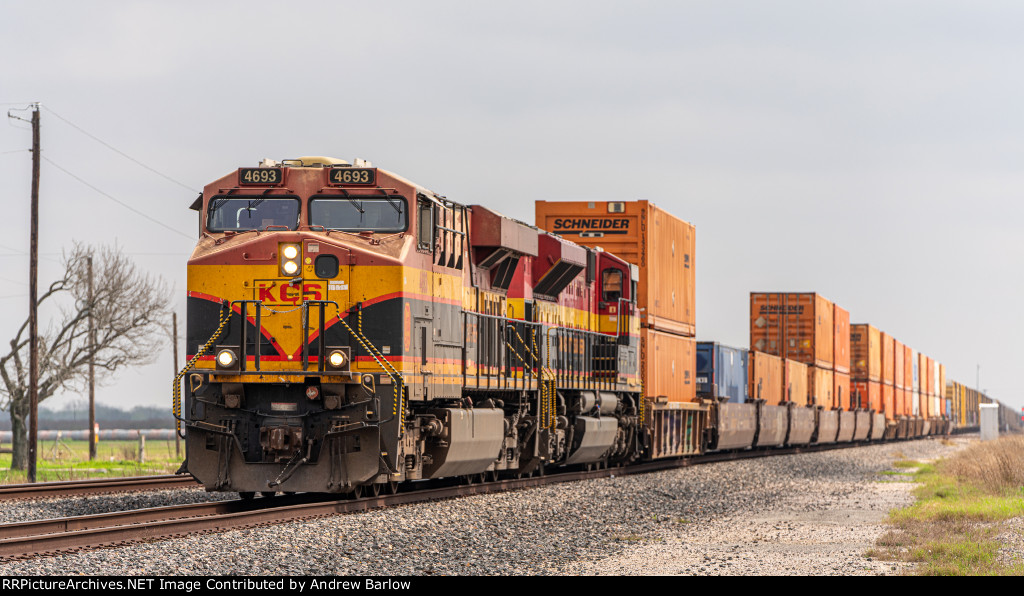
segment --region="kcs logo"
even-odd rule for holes
[[[306,300],[326,300],[327,294],[326,282],[313,280],[305,281],[300,285],[289,284],[287,280],[255,280],[254,285],[254,299],[262,301],[265,305],[297,305]]]

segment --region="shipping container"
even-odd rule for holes
[[[851,325],[851,349],[852,369],[851,376],[859,380],[881,381],[881,349],[880,332],[876,327],[866,324]]]
[[[643,313],[642,326],[693,337],[695,333],[695,229],[693,225],[680,219],[646,200],[622,202],[596,201],[571,201],[561,202],[535,201],[536,226],[584,246],[599,247],[638,266],[640,271],[637,290],[637,304]]]
[[[812,366],[808,366],[808,385],[809,403],[815,405],[820,406],[828,410],[834,408],[833,399],[833,380],[834,372],[829,368],[824,368]]]
[[[920,416],[920,395],[919,391],[915,388],[910,392],[912,401],[911,404],[911,415],[916,416]]]
[[[930,406],[931,408],[931,397],[923,393],[919,393],[919,414],[921,418],[926,419],[931,418]]]
[[[696,390],[699,397],[711,399],[718,398],[727,398],[728,403],[745,403],[747,399],[748,376],[747,369],[748,353],[746,349],[730,347],[716,342],[698,342],[696,357]]]
[[[894,355],[895,347],[895,342],[892,336],[884,332],[880,332],[881,356],[881,382],[892,385],[895,381],[895,359]]]
[[[808,367],[806,364],[792,360],[786,359],[784,361],[785,372],[784,385],[785,388],[784,401],[794,403],[800,406],[807,406],[809,402],[808,399]]]
[[[920,392],[920,383],[919,385],[920,377],[919,371],[920,357],[916,351],[910,350],[910,355],[912,366],[911,372],[912,374],[912,384],[908,389],[914,392]]]
[[[641,333],[641,359],[644,387],[647,397],[656,403],[697,402],[695,377],[696,357],[696,343],[694,339],[644,328]]]
[[[882,393],[881,384],[875,381],[859,380],[851,381],[850,389],[852,393],[851,403],[853,404],[853,409],[872,410],[878,412],[882,411]]]
[[[906,406],[905,390],[902,388],[894,388],[894,414],[896,419],[906,416],[907,409]]]
[[[776,293],[752,292],[750,299],[750,333],[751,349],[799,361],[811,365],[833,369],[833,304],[817,293]]]
[[[884,413],[887,420],[894,420],[896,417],[896,392],[897,390],[894,386],[881,384],[882,404],[882,410]]]
[[[904,345],[903,349],[904,355],[904,381],[903,388],[907,390],[912,390],[914,385],[913,364],[914,360],[913,351],[909,346]]]
[[[894,384],[896,388],[904,388],[905,376],[904,357],[904,346],[901,342],[894,340]]]
[[[850,373],[850,363],[851,359],[850,350],[850,317],[848,311],[833,303],[833,370],[842,373]]]
[[[751,399],[763,399],[767,405],[779,405],[783,399],[783,385],[784,375],[783,358],[761,352],[751,351],[749,355],[748,366],[748,374],[749,378],[748,393]]]
[[[844,373],[834,372],[833,379],[834,386],[833,393],[833,401],[836,407],[845,411],[856,409],[851,401],[850,388],[851,378],[848,373]]]
[[[927,395],[932,396],[936,395],[936,386],[935,380],[937,372],[935,368],[935,360],[929,357],[925,357],[927,369],[926,378],[926,391]]]

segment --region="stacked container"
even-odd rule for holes
[[[695,227],[646,200],[625,202],[593,201],[535,201],[536,225],[586,247],[600,248],[638,266],[637,305],[641,318],[641,360],[644,364],[642,375],[649,396],[656,385],[668,393],[661,397],[669,403],[699,403],[695,383],[688,380],[696,378],[695,303]],[[687,379],[670,386],[659,385],[658,373],[668,368],[673,361],[676,368],[676,378]]]
[[[747,399],[748,375],[748,354],[746,349],[729,347],[715,342],[698,342],[696,360],[696,390],[699,397],[710,399],[723,398],[729,403],[745,403]]]
[[[856,324],[851,326],[850,341],[850,350],[852,358],[851,375],[856,388],[859,393],[859,398],[854,406],[862,409],[873,409],[878,411],[881,400],[881,383],[883,370],[882,349],[882,335],[876,327],[866,324]]]
[[[833,407],[835,385],[834,374],[834,354],[836,349],[834,315],[834,305],[828,300],[817,293],[800,293],[757,292],[751,293],[750,306],[750,334],[751,350],[770,354],[806,364],[808,368],[808,379],[809,403],[829,408]]]
[[[904,382],[905,374],[904,346],[901,342],[894,340],[894,378],[892,408],[886,407],[886,415],[888,420],[894,420],[905,415],[903,399],[905,384]],[[886,400],[883,394],[883,402]]]
[[[856,410],[858,405],[852,401],[851,390],[850,320],[849,312],[837,305],[833,304],[833,367],[834,381],[833,398],[835,406],[843,410]]]

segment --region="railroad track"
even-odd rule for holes
[[[69,481],[47,482],[27,484],[0,485],[0,500],[48,498],[143,490],[159,490],[191,486],[198,486],[193,477],[186,475],[160,475],[132,477],[96,479]]]
[[[289,495],[249,500],[237,500],[143,509],[0,525],[0,560],[11,560],[205,533],[283,523],[399,505],[522,489],[557,483],[612,476],[645,473],[716,462],[859,447],[870,443],[845,443],[791,448],[715,453],[673,460],[660,460],[627,466],[585,471],[569,471],[551,475],[468,484],[454,484],[450,481],[427,481],[422,489],[401,491],[395,494],[340,499],[330,495]]]

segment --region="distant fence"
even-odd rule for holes
[[[174,440],[175,434],[175,429],[158,429],[136,430],[114,429],[100,429],[98,440],[137,440],[142,435],[148,440]],[[88,440],[90,433],[86,430],[65,430],[61,431],[53,430],[39,430],[37,438],[41,441],[55,440],[59,437],[72,440]],[[12,431],[0,431],[0,443],[11,443],[13,439]]]

